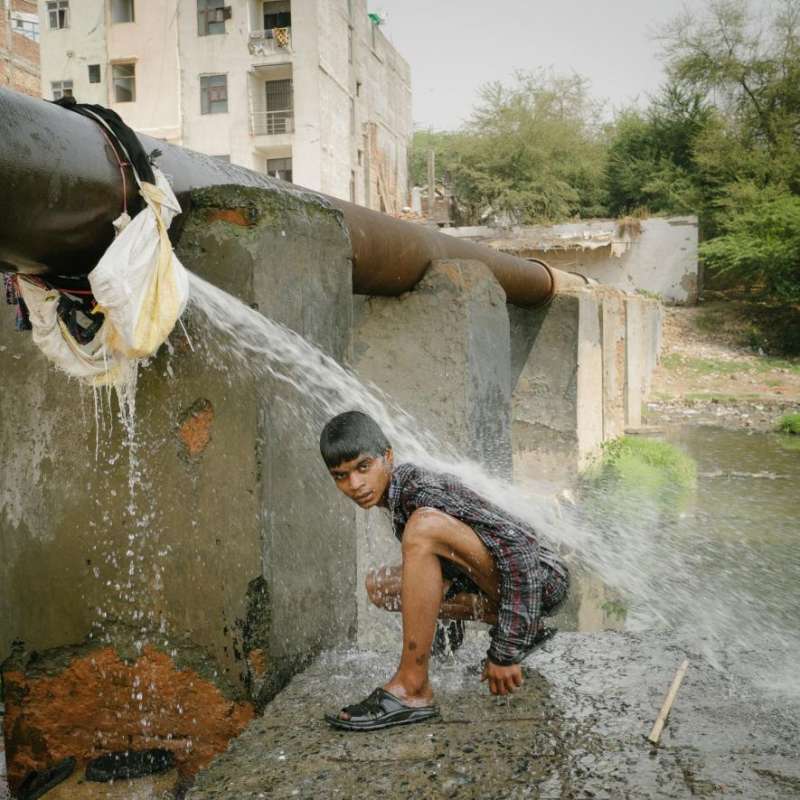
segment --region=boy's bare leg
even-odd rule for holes
[[[438,616],[442,620],[478,621],[494,625],[497,621],[497,604],[485,595],[466,592],[462,592],[441,603]],[[400,612],[401,606],[402,566],[380,567],[368,573],[366,579],[366,588],[369,599],[374,605],[387,611]],[[450,582],[445,580],[443,595],[447,593]]]
[[[429,705],[433,695],[428,678],[428,662],[437,619],[442,601],[444,587],[439,556],[451,560],[467,573],[487,596],[497,604],[499,596],[499,576],[492,556],[471,528],[447,514],[431,509],[420,509],[413,513],[404,530],[402,544],[403,559],[400,597],[403,626],[403,649],[398,669],[384,688],[410,705],[419,706]]]

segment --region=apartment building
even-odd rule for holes
[[[51,100],[70,93],[80,101],[111,106],[135,130],[373,208],[394,212],[405,204],[407,193],[407,148],[412,128],[409,66],[383,34],[376,18],[367,14],[366,0],[69,0],[42,0],[40,7],[42,94]]]
[[[36,0],[0,0],[0,86],[13,89],[34,96],[40,96],[39,35],[39,19]]]

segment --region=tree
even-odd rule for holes
[[[646,113],[633,109],[622,112],[615,121],[609,144],[604,178],[609,210],[616,215],[635,212],[644,209],[651,213],[693,213],[702,201],[698,171],[693,156],[696,141],[712,117],[713,111],[700,94],[672,81],[663,88],[661,94],[652,99]]]
[[[460,132],[445,134],[422,131],[415,136],[411,159],[412,176],[422,180],[426,148],[434,147],[437,157],[437,173],[449,175],[452,188],[471,223],[490,211],[521,223],[558,221],[577,216],[592,216],[604,213],[601,182],[604,149],[597,105],[589,98],[587,82],[579,76],[562,77],[539,71],[518,73],[511,87],[492,82],[480,90],[478,104],[466,126]]]
[[[723,234],[701,245],[701,253],[706,265],[723,273],[730,273],[746,285],[758,289],[764,296],[788,303],[800,303],[800,197],[783,192],[768,189],[756,194],[750,193],[750,204],[731,213],[725,220]]]
[[[662,34],[670,77],[713,101],[728,123],[727,137],[737,137],[744,148],[764,156],[760,164],[768,163],[770,167],[765,174],[752,176],[767,181],[781,180],[794,192],[800,191],[800,157],[797,152],[800,141],[800,0],[782,0],[771,19],[762,20],[752,11],[745,0],[710,0],[707,14],[700,18],[687,13],[677,17]]]

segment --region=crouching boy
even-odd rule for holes
[[[365,510],[378,506],[388,509],[395,534],[402,544],[402,565],[369,573],[366,587],[373,604],[402,614],[403,646],[399,666],[391,679],[364,700],[325,717],[332,726],[352,730],[369,730],[426,720],[438,715],[428,674],[428,662],[438,617],[457,620],[472,619],[491,623],[491,642],[481,679],[495,696],[514,692],[523,682],[520,661],[556,631],[543,625],[541,615],[552,613],[566,598],[570,579],[565,564],[552,552],[540,544],[533,528],[463,485],[455,476],[429,471],[411,463],[395,464],[391,445],[375,421],[359,411],[350,411],[330,419],[320,435],[321,454],[339,490]]]

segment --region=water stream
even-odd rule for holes
[[[733,434],[730,440],[717,433],[676,430],[667,436],[699,461],[698,491],[687,508],[669,508],[641,497],[622,507],[611,502],[594,506],[594,513],[582,507],[564,508],[532,487],[503,483],[424,430],[377,387],[364,385],[357,377],[295,333],[275,323],[196,276],[191,276],[191,311],[207,321],[214,334],[208,350],[223,363],[257,376],[277,378],[297,390],[297,419],[316,436],[328,418],[347,409],[361,409],[376,419],[394,445],[397,458],[456,474],[468,485],[532,524],[545,537],[619,591],[627,608],[627,626],[633,629],[668,627],[681,631],[687,643],[720,667],[784,692],[800,694],[795,665],[800,655],[798,638],[800,563],[797,546],[799,506],[796,489],[800,475],[800,452],[782,451],[774,441]]]

